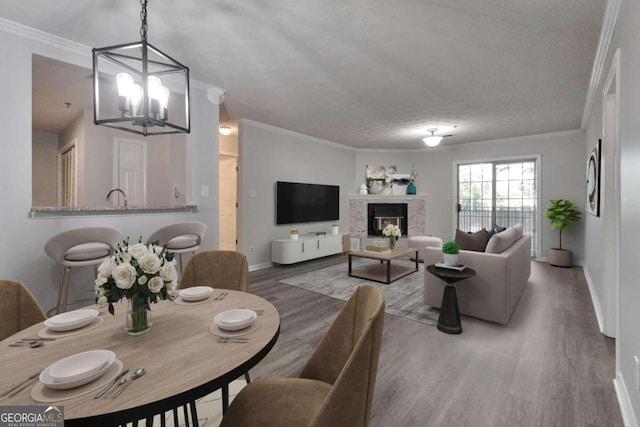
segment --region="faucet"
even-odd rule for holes
[[[105,201],[109,201],[110,195],[114,192],[116,191],[121,193],[124,199],[124,207],[127,207],[127,198],[126,194],[122,189],[118,188],[113,188],[113,189],[109,191],[105,199]]]

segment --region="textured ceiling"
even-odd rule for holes
[[[193,78],[226,89],[221,119],[235,120],[245,118],[352,146],[374,148],[424,148],[421,139],[429,128],[447,128],[444,145],[579,129],[606,2],[602,0],[413,0],[394,1],[346,0],[307,1],[291,0],[232,1],[228,0],[148,1],[149,42],[189,66]],[[2,0],[0,16],[89,46],[100,47],[139,40],[139,2],[132,0]]]

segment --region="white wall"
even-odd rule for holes
[[[353,173],[355,165],[355,150],[303,135],[254,122],[244,120],[240,122],[239,137],[239,242],[238,250],[247,256],[251,267],[268,265],[270,261],[270,239],[287,237],[290,228],[295,227],[303,234],[315,231],[331,232],[331,227],[334,222],[321,222],[308,224],[282,225],[275,225],[275,181],[285,181],[332,185],[340,185],[340,228],[344,230],[348,229],[348,201],[345,194],[354,193]],[[250,197],[251,191],[255,192],[255,197]]]
[[[562,198],[569,199],[582,208],[586,192],[584,181],[585,172],[584,151],[584,138],[577,131],[557,134],[536,135],[525,137],[452,146],[446,146],[446,139],[439,148],[406,152],[387,150],[358,150],[356,156],[356,185],[359,186],[363,181],[365,165],[397,165],[399,173],[410,172],[411,165],[415,164],[417,174],[416,185],[418,194],[427,194],[427,233],[448,240],[454,236],[455,226],[455,190],[454,186],[455,172],[454,162],[469,162],[516,158],[527,158],[541,156],[541,216],[548,205],[548,199]],[[579,222],[573,229],[563,232],[563,246],[574,251],[574,263],[581,263],[584,257],[583,246],[583,223]],[[548,221],[542,217],[540,230],[541,250],[539,257],[546,257],[549,248],[557,246],[558,238],[557,230],[552,231]]]
[[[192,133],[187,137],[188,157],[190,163],[188,197],[189,202],[198,205],[198,213],[70,217],[35,219],[29,217],[32,197],[31,62],[34,53],[90,68],[91,60],[90,48],[35,32],[33,38],[25,38],[0,30],[0,49],[3,53],[3,59],[0,63],[0,92],[6,102],[0,105],[0,130],[3,136],[2,142],[3,154],[0,158],[0,173],[2,209],[0,219],[3,234],[0,246],[0,277],[23,282],[28,286],[45,309],[52,307],[55,303],[59,280],[59,268],[54,261],[45,255],[43,249],[45,243],[51,236],[68,229],[85,226],[107,226],[119,229],[126,236],[149,236],[156,228],[179,221],[198,220],[205,222],[209,226],[201,249],[215,249],[218,245],[217,175],[218,147],[218,105],[210,103],[203,84],[192,85]],[[86,267],[71,275],[73,297],[85,296],[93,288],[92,271]],[[200,198],[201,185],[209,185],[209,198]],[[38,37],[48,40],[38,41]]]
[[[613,39],[609,50],[605,70],[609,69],[610,59],[617,48],[621,48],[620,65],[620,113],[619,118],[620,122],[621,174],[621,197],[620,294],[620,328],[617,338],[618,360],[617,385],[623,403],[629,404],[629,412],[622,411],[628,426],[637,425],[640,418],[640,391],[635,384],[634,377],[635,369],[634,356],[640,357],[640,334],[637,329],[640,324],[640,278],[640,265],[638,259],[640,236],[640,80],[638,73],[640,66],[640,46],[638,32],[640,25],[640,3],[636,1],[623,1],[616,25]]]

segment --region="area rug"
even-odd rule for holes
[[[433,326],[437,324],[439,311],[423,303],[424,264],[419,264],[419,271],[411,274],[388,285],[367,280],[348,276],[348,264],[344,263],[280,280],[281,283],[297,287],[345,301],[350,297],[358,286],[365,282],[376,285],[384,294],[387,313]],[[372,263],[379,263],[379,261],[359,258],[353,260],[353,269],[360,268]],[[412,266],[414,262],[394,259],[393,264]]]

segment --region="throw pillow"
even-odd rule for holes
[[[484,252],[487,241],[487,230],[484,228],[474,233],[467,233],[458,229],[456,231],[455,241],[458,245],[460,250],[469,250],[473,251]]]

